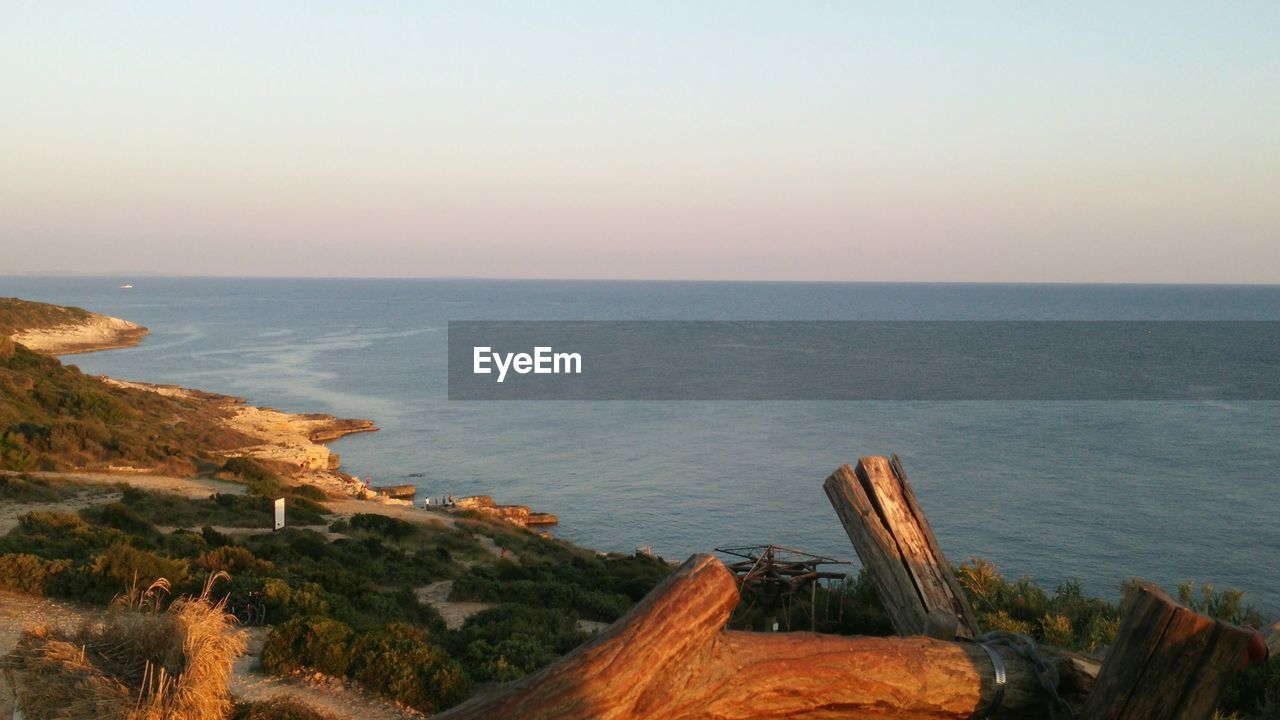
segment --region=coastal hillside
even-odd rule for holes
[[[0,470],[56,470],[153,472],[183,476],[217,470],[231,457],[248,455],[284,472],[332,490],[354,491],[355,482],[338,471],[338,457],[322,444],[350,433],[377,430],[369,420],[336,418],[321,414],[298,415],[250,406],[238,398],[194,390],[91,376],[27,345],[23,339],[78,338],[79,347],[87,347],[104,323],[115,327],[117,320],[76,308],[6,298],[0,302]],[[108,337],[99,348],[115,347],[120,337]],[[119,321],[144,333],[145,328]]]
[[[457,506],[424,509],[405,503],[369,501],[320,442],[373,428],[371,421],[283,413],[204,391],[89,376],[6,336],[0,338],[0,671],[0,718],[19,705],[26,717],[235,720],[413,719],[459,706],[453,717],[512,717],[484,709],[509,700],[532,672],[556,688],[576,677],[555,664],[586,643],[611,654],[607,640],[632,648],[645,645],[630,634],[625,623],[682,573],[661,558],[594,551]],[[955,584],[982,628],[1097,657],[1117,641],[1125,601],[1114,603],[1087,596],[1076,582],[1045,590],[1026,579],[1007,579],[989,562],[974,558],[955,568]],[[719,569],[723,594],[715,603],[700,592],[656,615],[684,641],[690,634],[667,621],[693,608],[720,607],[711,628],[813,630],[821,637],[893,635],[893,623],[866,570],[773,606],[727,579],[720,561],[702,555],[698,566]],[[1247,667],[1223,694],[1222,717],[1272,718],[1280,699],[1280,659]],[[1179,600],[1190,609],[1234,624],[1258,627],[1268,622],[1236,592],[1188,585],[1179,588]],[[121,697],[146,698],[159,714],[62,713],[67,686],[108,708]],[[207,683],[212,701],[200,710],[176,711],[183,683]],[[175,685],[150,685],[132,669],[162,657]],[[287,527],[273,531],[275,500],[285,498]],[[188,623],[192,608],[216,623]],[[203,654],[193,632],[220,650]],[[136,656],[119,656],[121,646],[135,645]],[[1139,586],[1126,583],[1126,599]],[[55,617],[64,627],[44,627]]]
[[[82,470],[143,469],[186,475],[215,461],[217,453],[253,443],[253,439],[222,424],[225,413],[208,403],[113,385],[4,337],[0,342],[0,468],[11,470]]]
[[[82,308],[56,305],[14,298],[0,298],[0,337],[8,337],[34,351],[52,355],[74,354],[136,345],[147,334],[148,329],[126,320],[94,313]]]

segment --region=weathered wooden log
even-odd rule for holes
[[[723,631],[740,595],[732,575],[715,557],[694,556],[625,616],[594,639],[548,668],[474,698],[437,717],[441,720],[493,720],[512,717],[527,720],[620,720],[624,718],[662,718],[667,720],[884,717],[916,719],[968,718],[991,702],[995,688],[993,664],[982,648],[971,643],[940,641],[923,637],[901,638],[846,637],[803,633],[773,634]],[[1031,663],[1007,649],[997,648],[1009,675],[999,718],[1043,717],[1042,699]],[[1063,688],[1087,686],[1087,679],[1077,678],[1071,655],[1063,651],[1050,658],[1064,678]]]
[[[1126,609],[1115,641],[1109,651],[1085,706],[1083,716],[1095,720],[1202,720],[1211,716],[1224,689],[1246,654],[1252,631],[1215,620],[1177,603],[1154,585],[1143,584]]]
[[[824,488],[898,634],[903,636],[924,634],[929,626],[929,613],[945,612],[957,618],[956,637],[972,638],[981,633],[979,624],[915,497],[906,475],[896,457],[869,456],[861,458],[856,467],[842,466],[824,481]]]

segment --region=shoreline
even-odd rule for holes
[[[328,493],[355,497],[364,487],[356,476],[340,471],[340,456],[325,444],[353,434],[376,432],[380,429],[369,419],[343,418],[321,413],[292,413],[251,405],[243,398],[175,385],[156,384],[99,376],[102,381],[112,386],[144,391],[192,401],[208,403],[225,412],[222,422],[229,428],[255,440],[253,444],[220,452],[227,457],[245,456],[267,463],[288,482],[313,484]]]
[[[100,375],[95,378],[109,386],[127,390],[148,392],[171,398],[205,405],[216,422],[249,442],[242,445],[207,451],[223,460],[244,456],[263,463],[290,485],[309,484],[334,497],[366,500],[385,506],[415,506],[415,502],[366,484],[359,476],[342,471],[340,456],[326,445],[349,435],[379,431],[371,419],[341,418],[325,413],[292,413],[249,404],[245,398],[177,385],[126,380]],[[150,330],[131,321],[86,310],[12,298],[15,303],[40,311],[26,314],[27,327],[8,325],[10,339],[34,352],[53,357],[137,346]],[[498,504],[488,495],[460,497],[459,508],[521,527],[559,524],[556,516],[521,505]],[[158,468],[118,464],[96,469],[78,468],[79,472],[105,472],[128,476],[150,475],[162,471]]]
[[[148,328],[123,319],[90,312],[89,317],[82,321],[21,330],[11,335],[12,340],[25,346],[29,349],[43,354],[57,356],[79,354],[103,350],[120,349],[138,345],[149,332]]]

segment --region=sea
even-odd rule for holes
[[[1245,590],[1245,600],[1270,613],[1280,608],[1280,401],[460,401],[447,399],[446,323],[459,320],[1280,320],[1280,286],[1248,286],[542,281],[447,279],[314,279],[0,276],[0,294],[81,307],[145,324],[152,331],[139,346],[63,358],[88,373],[207,389],[282,410],[371,418],[382,430],[333,442],[346,471],[382,484],[415,483],[423,496],[484,494],[559,515],[558,535],[596,550],[630,552],[642,547],[673,561],[720,547],[777,544],[857,564],[856,556],[821,487],[831,471],[864,455],[898,453],[944,551],[957,563],[976,556],[992,560],[1008,578],[1029,577],[1050,590],[1075,579],[1090,593],[1114,599],[1126,578],[1152,580],[1172,591],[1184,580]]]

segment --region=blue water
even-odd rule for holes
[[[1171,588],[1183,579],[1237,587],[1264,610],[1280,610],[1280,441],[1280,402],[685,402],[449,402],[446,398],[445,327],[448,320],[619,319],[849,320],[1064,319],[1280,320],[1280,287],[581,282],[0,277],[0,294],[85,307],[142,323],[153,331],[139,347],[67,358],[87,372],[209,389],[288,411],[315,411],[374,419],[383,431],[337,441],[345,470],[382,482],[413,482],[432,495],[486,493],[560,515],[562,536],[596,549],[628,551],[645,544],[671,559],[720,546],[773,542],[856,561],[820,484],[834,468],[863,454],[899,453],[944,549],[956,561],[975,555],[994,559],[1008,576],[1026,575],[1050,587],[1079,578],[1089,591],[1113,597],[1124,577],[1139,576]]]

